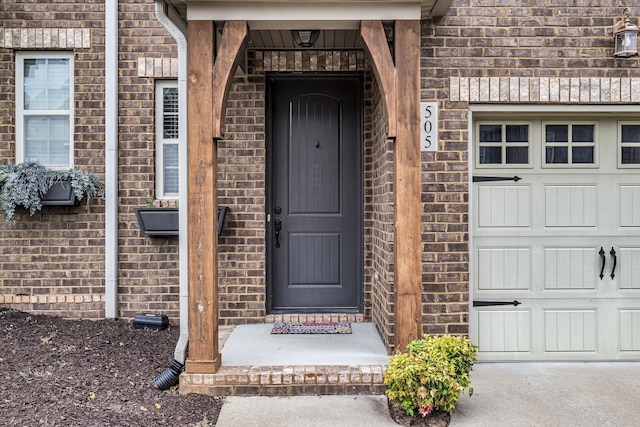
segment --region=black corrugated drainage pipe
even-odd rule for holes
[[[178,361],[174,359],[170,366],[163,372],[157,376],[154,380],[154,385],[160,390],[167,390],[179,382],[179,377],[184,365]]]

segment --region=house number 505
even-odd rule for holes
[[[421,151],[438,151],[438,102],[421,102],[421,109],[420,113],[421,119]]]

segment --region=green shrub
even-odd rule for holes
[[[416,339],[407,346],[407,351],[390,357],[390,365],[384,373],[384,382],[388,387],[386,393],[389,399],[398,403],[409,414],[413,416],[417,410],[423,417],[435,410],[440,411],[452,412],[459,396],[465,389],[469,388],[469,395],[473,395],[473,389],[469,387],[470,382],[469,373],[477,359],[477,347],[467,338],[451,336],[444,336],[434,337],[425,335],[422,339]]]

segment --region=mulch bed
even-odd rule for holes
[[[433,412],[424,417],[419,415],[413,416],[408,415],[402,407],[393,402],[389,402],[389,410],[391,416],[396,423],[402,426],[431,427],[448,427],[450,420],[450,414],[446,412]]]
[[[176,326],[160,331],[133,328],[131,323],[123,321],[66,320],[51,316],[34,315],[0,307],[0,424],[11,426],[181,426],[204,427],[215,426],[223,401],[218,398],[193,394],[182,396],[174,389],[162,392],[154,387],[153,379],[167,368],[173,359],[173,353],[180,332]]]
[[[173,352],[179,336],[179,328],[170,326],[167,330],[134,329],[132,324],[126,321],[92,320],[67,320],[52,316],[36,315],[0,307],[0,424],[10,426],[116,426],[120,427],[169,426],[212,427],[216,424],[223,402],[222,398],[193,394],[179,395],[177,387],[163,392],[155,388],[152,380],[167,368],[173,359]],[[433,413],[424,418],[408,416],[405,411],[393,403],[389,403],[391,417],[401,426],[448,427],[450,416],[446,413]]]

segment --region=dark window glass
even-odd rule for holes
[[[480,164],[501,164],[502,160],[501,147],[480,147]]]
[[[568,125],[546,125],[546,142],[568,142]]]
[[[572,142],[594,142],[594,125],[572,125]]]
[[[506,164],[528,164],[528,147],[506,147]]]
[[[512,142],[528,142],[529,136],[528,125],[506,125],[505,135],[507,143]]]
[[[632,146],[634,147],[622,147],[622,164],[640,164],[640,147]]]
[[[622,125],[622,142],[627,143],[640,142],[640,125]]]
[[[480,125],[480,142],[502,142],[502,125]]]
[[[568,164],[568,147],[546,147],[546,164]]]
[[[593,147],[572,147],[572,163],[581,164],[590,164],[594,163],[594,151]]]

